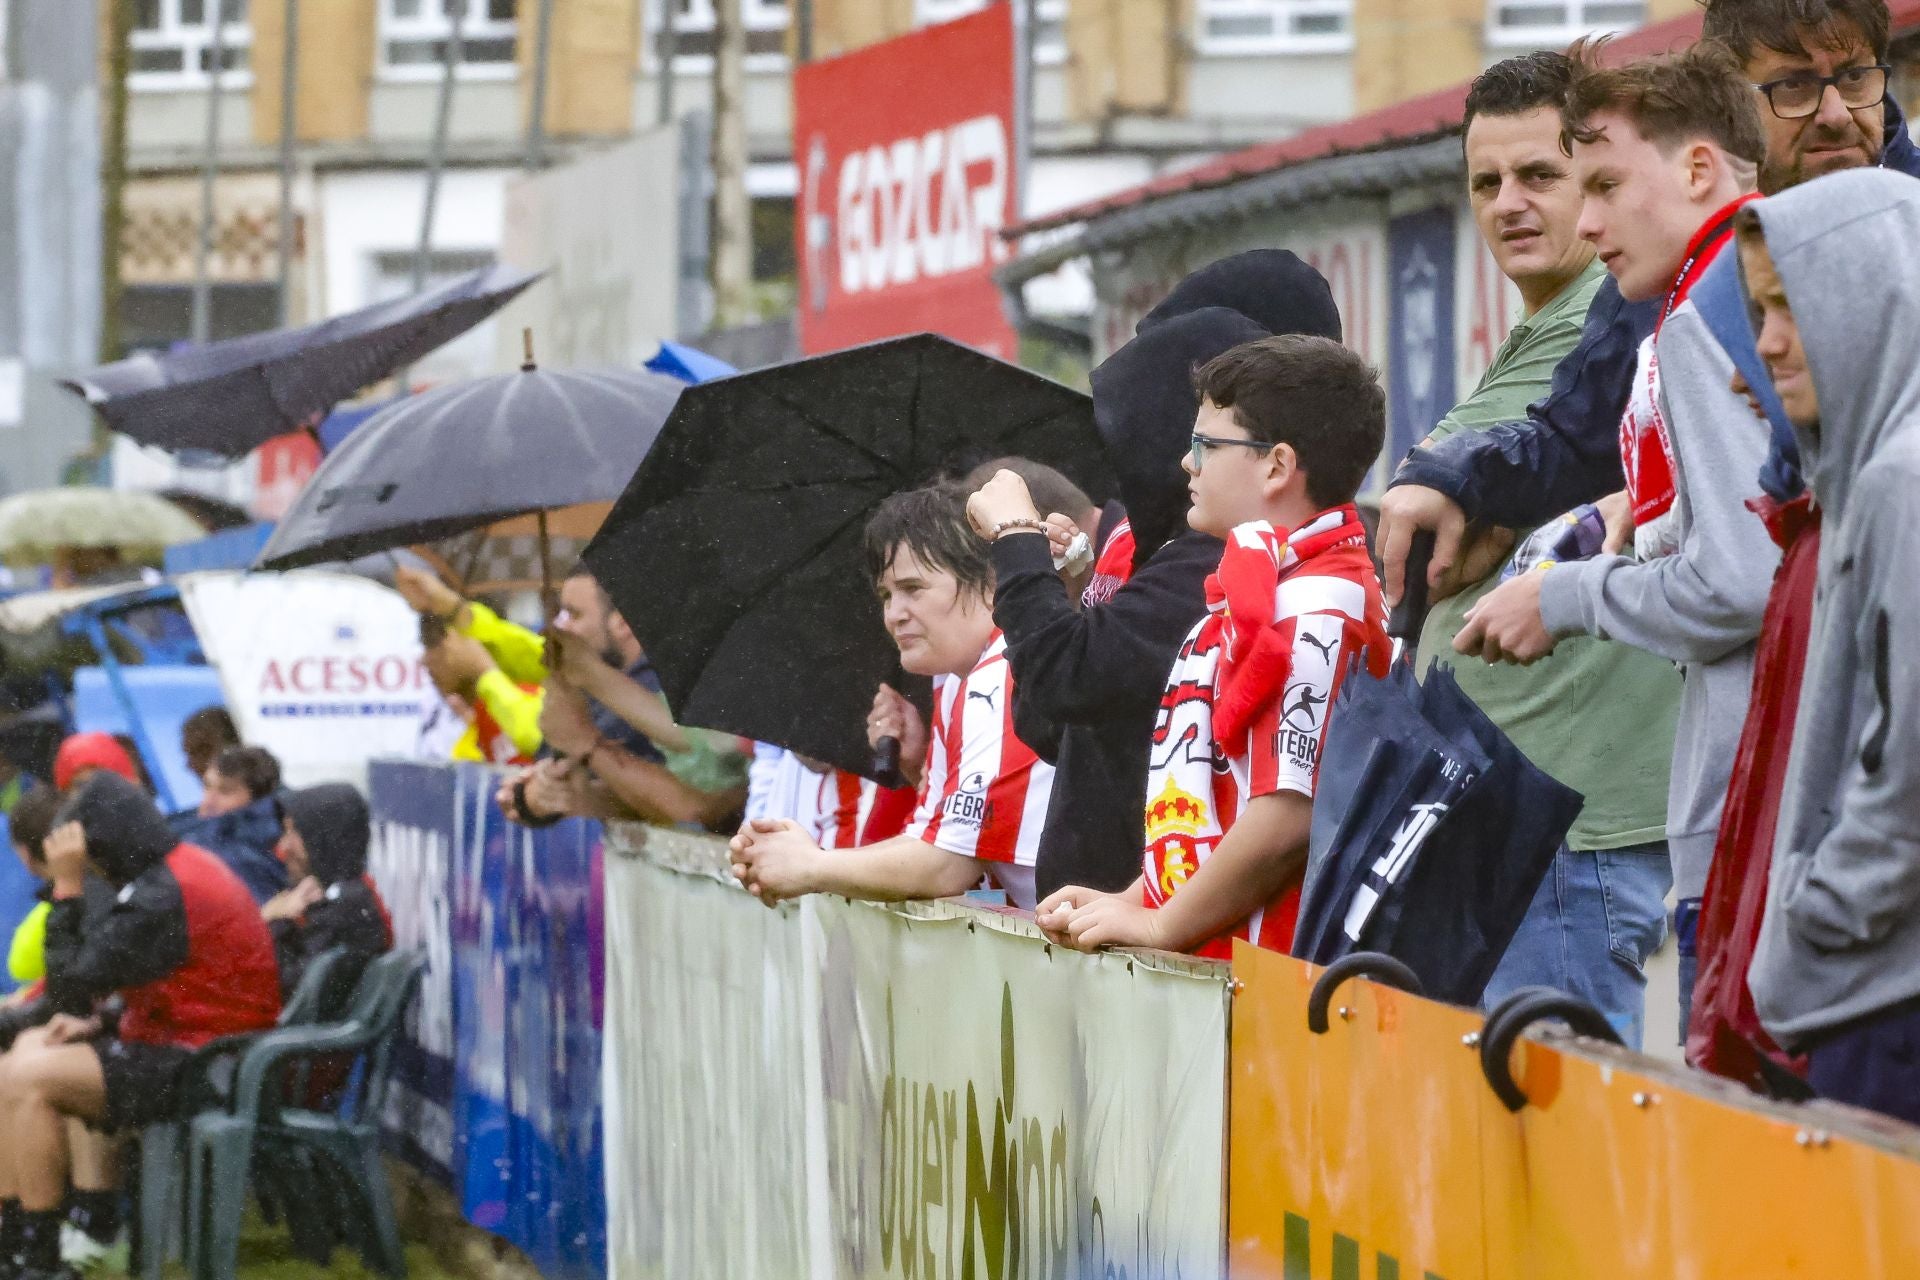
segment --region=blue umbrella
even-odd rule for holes
[[[696,384],[738,373],[737,369],[725,361],[687,345],[669,340],[662,340],[658,353],[644,363],[647,369],[679,379],[690,384]]]
[[[237,459],[274,436],[305,427],[352,394],[422,357],[486,319],[540,277],[503,266],[477,269],[415,295],[381,303],[305,327],[265,332],[161,354],[142,354],[93,369],[62,384],[87,399],[114,429],[141,442],[174,451],[199,450]]]

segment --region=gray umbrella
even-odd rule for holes
[[[270,438],[305,426],[360,389],[419,359],[487,318],[537,279],[539,274],[497,266],[473,271],[414,295],[385,302],[304,327],[263,332],[158,355],[142,354],[93,369],[62,384],[87,398],[112,428],[142,442],[171,450],[201,450],[239,458]]]
[[[443,387],[402,401],[372,417],[327,457],[278,526],[255,564],[262,569],[289,569],[442,539],[516,515],[613,500],[623,492],[687,384],[647,371],[538,370],[526,365],[520,371]]]

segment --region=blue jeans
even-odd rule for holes
[[[1560,850],[1483,994],[1483,1007],[1491,1008],[1520,987],[1543,984],[1571,994],[1598,1008],[1632,1049],[1642,1046],[1645,1011],[1645,963],[1662,941],[1666,926],[1665,897],[1671,885],[1671,869],[1665,842],[1648,845],[1597,851]]]
[[[1694,990],[1698,972],[1697,933],[1703,899],[1682,899],[1676,904],[1673,921],[1678,961],[1677,981],[1680,1042],[1683,1046],[1687,1039]]]

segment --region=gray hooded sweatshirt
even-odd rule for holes
[[[1883,170],[1857,170],[1820,178],[1754,206],[1797,323],[1820,408],[1819,426],[1795,429],[1810,489],[1824,516],[1808,654],[1773,855],[1766,914],[1749,978],[1757,1009],[1769,1032],[1787,1047],[1803,1047],[1822,1032],[1920,994],[1920,639],[1920,254],[1920,181]]]
[[[1540,602],[1543,624],[1556,636],[1584,633],[1632,645],[1678,663],[1685,679],[1673,744],[1666,831],[1677,897],[1698,899],[1704,892],[1728,782],[1747,710],[1755,647],[1780,550],[1746,502],[1761,494],[1758,476],[1770,442],[1769,429],[1731,389],[1733,364],[1692,302],[1681,301],[1649,342],[1659,358],[1655,395],[1672,440],[1676,496],[1671,520],[1676,549],[1646,560],[1610,555],[1557,564],[1544,574]],[[1645,348],[1636,379],[1648,374]],[[1650,723],[1647,741],[1662,740]]]

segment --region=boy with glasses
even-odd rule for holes
[[[1282,952],[1291,945],[1305,863],[1317,767],[1331,709],[1356,656],[1383,674],[1389,657],[1384,611],[1363,528],[1352,500],[1384,441],[1384,398],[1375,373],[1357,354],[1326,338],[1288,335],[1248,342],[1208,362],[1195,377],[1201,401],[1184,467],[1191,480],[1190,527],[1227,541],[1218,571],[1207,581],[1208,615],[1189,633],[1169,674],[1151,739],[1142,876],[1128,889],[1110,895],[1071,885],[1050,896],[1035,915],[1053,938],[1080,949],[1134,945],[1226,957],[1236,936]]]

